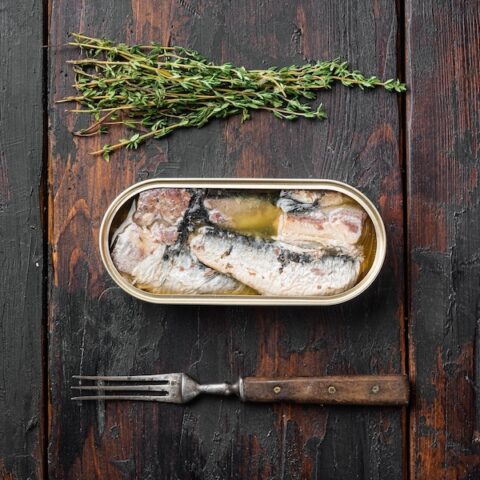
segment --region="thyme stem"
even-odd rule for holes
[[[229,64],[215,65],[194,51],[179,47],[169,47],[156,44],[130,46],[80,34],[73,34],[73,41],[68,43],[81,49],[85,58],[68,61],[73,67],[76,77],[74,85],[78,95],[65,97],[58,102],[77,102],[81,107],[69,111],[79,114],[92,114],[94,119],[89,127],[74,134],[88,136],[106,133],[111,126],[126,126],[134,132],[130,138],[118,140],[113,146],[108,144],[91,153],[95,155],[102,154],[107,161],[111,153],[123,148],[134,149],[149,138],[162,138],[178,128],[189,127],[201,127],[214,118],[224,118],[241,113],[243,122],[249,119],[251,110],[267,110],[280,119],[293,120],[299,118],[322,119],[327,116],[321,104],[315,108],[308,102],[316,99],[317,90],[331,89],[334,83],[362,89],[381,88],[398,93],[406,91],[406,85],[394,79],[384,81],[374,76],[367,77],[355,70],[349,69],[347,63],[336,60],[319,62],[302,66],[293,65],[288,67],[250,70]]]

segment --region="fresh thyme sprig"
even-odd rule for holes
[[[348,69],[347,63],[338,60],[317,62],[313,64],[256,70],[249,70],[229,64],[215,65],[194,51],[179,47],[168,47],[157,44],[128,46],[122,43],[116,44],[108,40],[89,37],[81,34],[73,34],[74,40],[68,44],[81,48],[86,58],[70,61],[76,74],[75,87],[79,94],[64,98],[60,102],[77,101],[83,108],[69,110],[76,113],[87,113],[93,115],[94,119],[90,126],[74,133],[81,136],[89,136],[106,133],[111,126],[123,125],[135,131],[130,138],[120,139],[114,144],[107,144],[92,154],[102,154],[107,161],[112,152],[122,148],[135,149],[148,138],[162,138],[180,127],[201,127],[214,118],[224,118],[237,114],[242,114],[242,122],[250,118],[250,110],[268,110],[279,119],[294,120],[300,117],[315,119],[324,119],[326,114],[321,104],[315,109],[306,101],[315,99],[317,90],[330,89],[336,81],[345,86],[366,89],[381,87],[389,91],[404,92],[407,87],[397,79],[383,81],[374,76],[366,77],[358,71]]]

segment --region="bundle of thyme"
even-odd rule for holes
[[[132,46],[73,33],[74,40],[68,44],[81,48],[85,58],[70,61],[76,74],[75,87],[79,95],[66,97],[61,102],[77,101],[83,108],[69,110],[76,113],[85,113],[93,115],[94,119],[89,127],[74,133],[83,136],[88,136],[106,133],[111,126],[124,125],[136,131],[131,137],[118,140],[116,144],[105,144],[102,149],[91,153],[102,154],[107,161],[111,152],[122,148],[135,149],[148,138],[162,138],[180,127],[201,127],[214,118],[224,118],[241,113],[243,122],[250,118],[250,110],[267,110],[280,119],[292,120],[302,117],[322,120],[326,115],[321,104],[315,109],[306,101],[315,99],[317,90],[330,89],[336,81],[345,86],[366,89],[382,87],[389,91],[402,92],[407,88],[398,80],[381,80],[374,76],[366,77],[356,70],[349,70],[347,63],[336,60],[319,62],[302,66],[249,70],[229,64],[215,65],[194,51],[179,47],[168,47],[157,44]]]

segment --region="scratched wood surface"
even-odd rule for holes
[[[411,478],[480,479],[480,291],[480,191],[478,179],[480,154],[480,76],[480,11],[478,2],[425,1],[420,9],[415,2],[408,2],[406,14],[407,60],[407,78],[411,91],[407,104],[409,239],[411,309],[410,326],[410,374],[416,385],[415,401],[411,413]]]
[[[109,2],[50,0],[50,62],[50,139],[49,162],[50,217],[49,242],[52,250],[49,360],[50,396],[49,471],[52,478],[263,478],[402,478],[402,410],[397,408],[363,408],[242,404],[233,399],[202,398],[187,406],[123,403],[77,405],[69,400],[72,374],[111,374],[185,371],[202,382],[236,379],[238,375],[305,375],[398,373],[403,371],[403,217],[398,98],[383,92],[366,93],[338,88],[321,97],[331,115],[326,122],[283,123],[268,114],[257,114],[242,126],[237,117],[199,130],[182,131],[163,141],[152,142],[137,152],[116,154],[108,164],[87,154],[98,145],[97,139],[78,140],[69,135],[81,122],[51,102],[70,92],[74,76],[64,61],[79,54],[73,49],[59,47],[73,30],[129,42],[148,42],[152,40],[194,48],[218,62],[229,61],[252,68],[305,62],[310,59],[342,57],[353,61],[356,68],[383,77],[396,76],[398,16],[393,1],[356,2],[266,1],[116,1],[114,9]],[[388,258],[379,279],[362,298],[335,308],[278,308],[155,306],[136,301],[114,286],[101,265],[97,244],[99,221],[112,198],[135,181],[153,177],[325,177],[346,181],[364,191],[379,207],[388,230]]]
[[[0,5],[0,308],[0,478],[68,478],[361,478],[476,479],[480,477],[480,425],[479,202],[478,169],[480,12],[476,1],[403,2],[383,1],[218,2],[210,1],[116,1],[115,8],[100,1],[5,2]],[[206,307],[161,307],[139,303],[116,289],[101,267],[96,244],[99,222],[108,202],[127,185],[150,176],[189,176],[328,177],[348,181],[368,194],[380,208],[389,233],[389,253],[383,274],[369,292],[350,304],[328,309]],[[353,60],[355,67],[384,76],[394,76],[398,64],[410,87],[403,116],[402,102],[382,93],[366,94],[338,89],[322,97],[331,115],[326,123],[282,123],[264,114],[241,126],[236,118],[198,131],[182,132],[130,155],[117,154],[109,165],[88,156],[96,141],[78,142],[68,133],[79,123],[52,102],[70,91],[72,76],[64,61],[76,53],[62,46],[69,31],[81,31],[131,42],[154,40],[196,48],[216,61],[231,61],[251,67],[338,56]],[[394,409],[251,405],[223,399],[202,399],[188,406],[122,404],[74,405],[68,400],[71,375],[79,373],[131,373],[184,370],[202,381],[233,380],[239,375],[305,375],[401,372],[406,366],[414,387],[409,413]],[[49,297],[44,280],[43,193],[48,181]],[[49,86],[49,150],[42,160],[44,122],[42,86]],[[49,67],[42,63],[42,16],[49,24]],[[42,317],[48,307],[48,366],[43,362]],[[404,313],[409,316],[408,345],[404,346]],[[403,199],[401,170],[406,172]],[[404,277],[403,254],[409,266]],[[48,165],[48,179],[41,174]]]
[[[42,2],[18,2],[7,0],[0,3],[0,478],[12,479],[43,478],[44,405],[42,391],[42,371],[44,284],[44,246],[42,224],[44,196],[42,159],[44,123],[42,96],[43,81],[42,22]]]

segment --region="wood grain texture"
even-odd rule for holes
[[[287,378],[247,377],[243,379],[241,390],[242,399],[246,401],[267,402],[287,402],[333,405],[339,404],[346,405],[407,405],[409,398],[409,383],[406,375],[349,375],[336,376],[332,375],[323,377],[291,377]]]
[[[407,104],[408,148],[408,209],[411,309],[410,344],[410,371],[416,386],[415,404],[411,419],[411,478],[480,479],[480,445],[474,442],[474,432],[478,425],[480,411],[475,408],[475,395],[480,395],[480,379],[474,367],[480,352],[474,349],[477,322],[480,316],[480,190],[479,186],[480,76],[480,11],[478,2],[425,1],[420,3],[408,0],[406,11],[407,81],[411,89]]]
[[[42,196],[44,192],[42,174],[43,112],[42,96],[43,68],[42,35],[42,3],[37,1],[22,2],[7,0],[0,4],[0,239],[0,474],[0,478],[14,479],[39,478],[43,476],[43,446],[42,363],[44,263],[42,221]]]
[[[246,375],[270,376],[401,373],[403,369],[403,213],[397,100],[393,94],[336,89],[320,97],[330,114],[327,122],[282,122],[267,114],[257,114],[242,126],[238,118],[215,122],[200,130],[188,129],[161,141],[152,142],[137,152],[121,152],[108,163],[87,154],[98,146],[98,139],[78,140],[69,134],[83,122],[64,112],[64,106],[51,106],[49,163],[51,216],[49,234],[52,252],[49,362],[51,387],[49,453],[51,478],[152,478],[250,478],[402,478],[401,409],[243,404],[233,399],[201,398],[187,406],[114,403],[79,405],[69,401],[72,374],[125,374],[184,371],[202,382],[231,381]],[[387,262],[378,280],[363,296],[347,304],[333,308],[227,307],[161,306],[139,302],[117,289],[102,268],[96,242],[100,220],[110,201],[133,182],[150,177],[325,177],[348,182],[364,191],[378,206],[385,221],[389,240]],[[50,52],[50,102],[72,92],[73,75],[64,62],[78,52],[63,46],[71,30],[131,42],[157,41],[194,48],[217,62],[230,61],[250,67],[297,64],[309,59],[342,57],[352,60],[356,68],[383,77],[396,76],[397,18],[394,1],[262,1],[120,0],[112,4],[98,0],[50,0],[50,43],[57,47]]]

